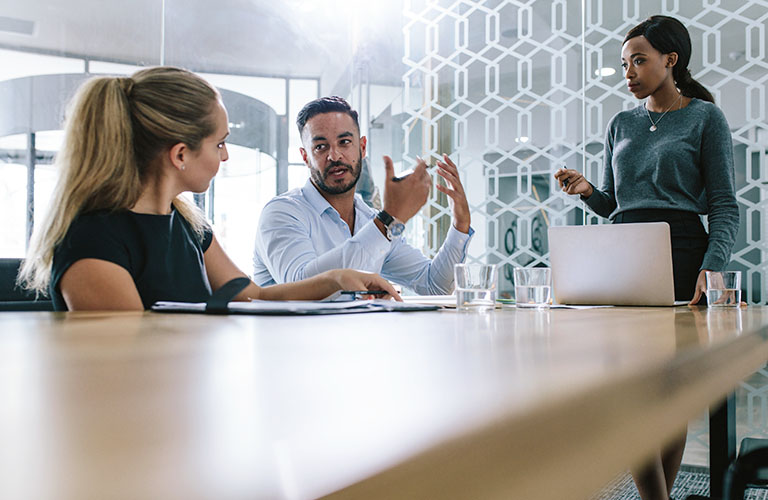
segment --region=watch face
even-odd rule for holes
[[[405,225],[401,222],[393,222],[389,227],[389,231],[391,235],[391,237],[395,238],[399,237],[404,233],[405,229]]]

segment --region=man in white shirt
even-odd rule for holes
[[[385,278],[422,294],[449,294],[454,288],[453,266],[464,261],[469,240],[474,232],[470,226],[470,212],[457,167],[446,155],[437,164],[439,174],[445,181],[445,185],[436,184],[436,188],[449,197],[453,213],[453,223],[443,244],[434,259],[428,259],[418,250],[407,244],[401,236],[406,222],[425,204],[432,183],[425,162],[421,159],[411,175],[396,181],[391,158],[384,156],[386,175],[382,210],[378,212],[366,205],[355,191],[366,149],[366,137],[361,137],[357,114],[344,99],[337,97],[323,97],[307,104],[298,115],[297,122],[302,141],[301,154],[310,171],[310,178],[304,186],[274,198],[265,206],[260,219],[254,259],[254,281],[260,285],[298,281],[330,269],[349,268],[379,273]]]

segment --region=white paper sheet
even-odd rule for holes
[[[229,302],[228,309],[230,313],[251,314],[324,314],[364,312],[401,311],[432,310],[437,309],[437,306],[399,302],[381,299],[338,302],[292,301],[266,301],[256,300],[249,302]],[[206,303],[194,303],[159,301],[152,306],[152,310],[160,312],[205,312]]]

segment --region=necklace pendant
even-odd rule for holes
[[[652,132],[655,132],[657,129],[656,125],[650,125],[652,126],[648,129]]]

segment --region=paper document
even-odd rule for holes
[[[586,309],[607,308],[611,308],[616,306],[608,305],[577,305],[557,304],[553,304],[549,306],[552,309]]]
[[[446,308],[457,308],[456,295],[414,295],[412,296],[402,296],[403,301],[410,304],[420,304],[440,306]],[[607,305],[576,305],[552,304],[549,309],[589,309],[611,307]],[[507,307],[515,307],[515,301],[512,299],[498,299],[495,308],[500,309],[503,305]]]
[[[413,304],[381,299],[340,302],[292,301],[266,301],[256,300],[249,302],[230,302],[227,309],[230,314],[254,314],[275,315],[328,314],[399,311],[422,311],[439,309],[436,305]],[[160,312],[195,312],[204,313],[206,309],[206,303],[169,302],[162,301],[154,303],[152,310]]]
[[[421,295],[407,296],[403,295],[401,297],[405,303],[414,304],[420,304],[433,305],[452,308],[455,308],[457,304],[455,295]]]

